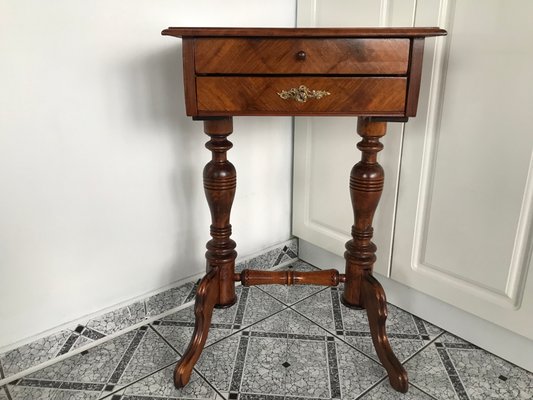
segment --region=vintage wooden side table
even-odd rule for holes
[[[425,37],[446,35],[446,31],[436,28],[171,28],[163,30],[162,34],[182,38],[184,84],[187,116],[204,121],[204,132],[211,137],[206,146],[212,153],[212,160],[205,166],[203,174],[204,187],[212,218],[210,231],[212,238],[207,244],[207,273],[198,286],[195,307],[195,328],[190,344],[175,369],[175,385],[180,388],[187,384],[206,341],[214,307],[231,307],[236,301],[235,282],[240,281],[244,286],[270,284],[310,284],[332,286],[344,281],[343,304],[348,307],[366,309],[374,347],[394,389],[405,393],[409,387],[407,373],[392,351],[385,330],[387,311],[384,290],[372,274],[376,248],[371,240],[373,235],[372,220],[382,192],[384,177],[383,169],[377,161],[377,154],[383,147],[379,140],[386,134],[386,122],[404,122],[416,115]],[[355,221],[351,230],[352,238],[346,245],[346,262],[345,275],[333,269],[314,272],[245,270],[235,274],[236,244],[231,238],[230,213],[236,187],[236,169],[227,159],[227,152],[233,145],[226,137],[232,134],[232,116],[358,116],[357,133],[363,138],[357,145],[363,157],[351,170],[349,185]]]

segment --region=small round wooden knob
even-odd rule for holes
[[[300,61],[304,61],[306,59],[306,55],[305,51],[298,51],[300,52],[296,53],[296,59]]]

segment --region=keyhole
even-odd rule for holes
[[[306,53],[303,51],[299,51],[296,55],[297,60],[302,61],[304,61],[306,58]]]

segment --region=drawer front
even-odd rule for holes
[[[216,77],[196,77],[197,93],[197,106],[199,115],[306,115],[314,114],[331,115],[337,114],[352,115],[404,115],[407,79],[403,77],[355,77],[351,78],[335,77],[230,77],[226,76]]]
[[[409,49],[409,39],[297,39],[233,38],[202,38],[195,41],[195,68],[197,74],[346,74],[350,75],[365,74],[379,75],[388,74],[406,74],[408,69]]]

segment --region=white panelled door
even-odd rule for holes
[[[386,172],[386,184],[375,222],[378,261],[375,271],[533,340],[533,275],[531,258],[533,237],[533,131],[530,118],[533,114],[533,0],[454,1],[450,0],[299,0],[299,26],[439,26],[449,31],[448,38],[427,39],[418,116],[404,125],[390,123],[380,158]],[[294,235],[340,256],[353,219],[348,190],[349,171],[360,155],[356,149],[355,118],[305,119],[301,118],[295,124]]]
[[[434,55],[426,58],[425,92],[429,99],[422,99],[427,105],[416,119],[406,125],[398,198],[392,278],[396,280],[527,337],[533,340],[533,274],[528,274],[531,265],[533,201],[533,129],[530,124],[533,111],[533,25],[531,21],[533,2],[528,0],[514,1],[492,0],[480,3],[473,1],[441,1],[438,7],[432,7],[426,2],[419,2],[416,25],[439,25],[449,31],[448,40],[438,41]]]

